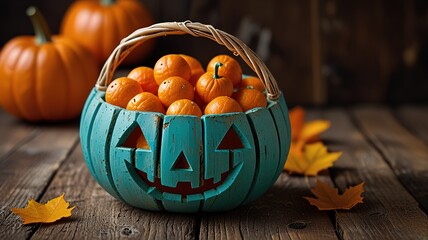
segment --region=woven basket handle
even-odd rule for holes
[[[111,81],[115,71],[121,62],[133,49],[145,41],[157,37],[163,37],[169,35],[180,35],[189,34],[196,37],[204,37],[214,41],[230,50],[236,56],[240,56],[246,63],[257,75],[262,81],[267,91],[267,95],[270,100],[277,100],[281,94],[278,86],[273,76],[261,59],[248,47],[239,39],[223,31],[216,29],[212,26],[194,22],[186,21],[184,22],[168,22],[155,24],[148,27],[139,29],[132,33],[127,37],[123,39],[120,43],[114,50],[105,63],[100,73],[96,86],[98,90],[105,91],[108,85]]]

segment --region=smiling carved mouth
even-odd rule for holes
[[[200,187],[192,188],[191,183],[189,182],[178,182],[176,187],[170,187],[162,185],[159,177],[155,177],[154,182],[150,182],[147,177],[146,173],[135,168],[136,171],[148,186],[154,187],[162,192],[172,193],[184,196],[202,193],[208,190],[214,189],[222,185],[229,175],[231,171],[230,170],[221,174],[221,180],[215,183],[213,178],[207,180],[203,180]]]
[[[204,179],[201,177],[205,174],[201,171],[200,184],[198,187],[192,187],[192,181],[177,181],[176,187],[167,186],[163,185],[160,176],[155,176],[149,180],[147,172],[138,169],[135,165],[136,158],[132,162],[125,161],[125,164],[129,171],[135,172],[131,176],[138,185],[142,188],[150,195],[158,199],[167,198],[172,198],[175,200],[176,197],[181,196],[183,200],[188,198],[195,200],[213,195],[217,195],[229,188],[232,185],[238,174],[241,171],[243,162],[235,162],[234,159],[235,151],[246,148],[241,138],[237,131],[233,124],[225,134],[222,140],[215,149],[224,152],[229,152],[228,167],[226,171],[220,174],[220,179],[217,183],[213,181],[218,177],[213,177],[208,179]],[[192,170],[183,152],[181,152],[171,168],[175,170]],[[166,196],[162,194],[166,192]]]

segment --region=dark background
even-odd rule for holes
[[[275,77],[289,104],[324,105],[344,105],[365,102],[396,104],[407,103],[428,103],[428,0],[362,0],[358,1],[320,0],[174,0],[141,0],[149,10],[157,22],[190,20],[210,24],[242,39],[261,56]],[[33,34],[31,25],[25,14],[25,9],[31,5],[39,7],[47,19],[53,33],[58,33],[62,17],[73,0],[21,0],[17,1],[0,1],[0,7],[3,11],[0,17],[2,28],[0,32],[0,47],[16,35]],[[187,36],[160,38],[155,51],[143,64],[150,65],[161,55],[167,53],[185,53],[197,57],[204,64],[216,54],[227,53],[226,49],[207,40]]]

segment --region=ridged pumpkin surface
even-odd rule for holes
[[[90,53],[85,49],[69,39],[60,37],[54,37],[51,42],[44,43],[39,45],[35,42],[35,38],[31,36],[22,36],[13,39],[6,44],[3,49],[0,56],[0,105],[8,112],[20,118],[30,121],[36,121],[47,120],[52,121],[68,119],[77,117],[82,109],[85,100],[93,86],[97,78],[98,72],[98,67]]]

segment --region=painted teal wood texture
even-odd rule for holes
[[[148,117],[153,119],[152,123],[156,123],[156,114],[147,114],[143,115],[134,111],[121,110],[121,111],[118,115],[115,126],[112,130],[112,135],[110,145],[110,154],[112,161],[110,161],[110,166],[115,187],[124,201],[131,205],[142,208],[152,210],[159,210],[156,202],[147,192],[149,187],[141,181],[136,170],[136,161],[147,160],[147,162],[151,162],[155,160],[149,153],[147,158],[136,158],[136,148],[124,147],[123,144],[131,134],[135,128],[144,128],[148,132],[147,126],[143,125],[146,122],[141,120]],[[158,126],[150,126],[153,132]],[[146,164],[150,166],[155,164]]]
[[[191,116],[167,116],[164,117],[162,136],[162,140],[160,155],[160,178],[161,185],[170,188],[175,188],[175,192],[163,192],[162,197],[162,204],[166,211],[191,212],[195,212],[199,211],[200,204],[200,200],[192,201],[187,200],[187,196],[195,194],[192,189],[196,189],[200,187],[201,183],[200,173],[201,167],[201,161],[202,131],[202,124],[199,117]],[[186,196],[176,192],[188,193]],[[185,186],[178,185],[185,183]]]
[[[219,187],[209,190],[204,193],[204,201],[203,211],[222,211],[225,205],[234,208],[240,205],[245,199],[245,197],[250,189],[253,179],[256,165],[254,140],[249,123],[244,113],[229,113],[231,114],[209,115],[203,116],[205,138],[204,155],[204,160],[205,170],[204,179],[214,178],[214,182],[224,181]],[[219,149],[219,146],[229,129],[237,133],[242,143],[242,148],[234,149]],[[214,171],[220,166],[223,172]]]
[[[282,132],[278,133],[279,136],[282,136],[282,142],[283,142],[287,139],[289,142],[281,145],[281,149],[282,153],[285,157],[286,158],[279,157],[280,161],[278,165],[278,168],[274,177],[274,182],[276,181],[284,167],[285,163],[287,159],[288,153],[290,151],[291,135],[291,130],[290,119],[288,115],[288,109],[286,101],[285,103],[285,98],[283,93],[282,92],[281,96],[276,103],[278,103],[280,108],[279,112],[281,112],[284,119],[284,126],[281,125],[283,124],[278,124],[278,126],[282,126]]]
[[[97,94],[102,94],[102,92],[99,92],[93,89],[90,94],[85,104],[82,112],[84,113],[81,118],[81,122],[85,122],[85,124],[81,124],[80,129],[80,134],[81,144],[83,148],[83,153],[85,161],[90,171],[91,175],[95,177],[95,173],[92,162],[90,151],[91,143],[90,139],[92,131],[94,121],[94,117],[98,111],[100,106],[101,106],[101,102],[94,99]]]
[[[286,129],[290,127],[285,119],[288,118],[288,114],[286,118],[284,113],[282,113],[282,109],[280,105],[279,100],[269,104],[269,110],[274,120],[276,129],[278,133],[278,139],[280,148],[280,152],[278,164],[275,173],[273,173],[274,177],[272,180],[271,185],[273,185],[276,180],[279,176],[283,169],[284,164],[286,160],[288,154],[291,136],[288,133],[290,132]]]
[[[91,161],[94,173],[94,177],[103,188],[113,196],[119,199],[121,199],[114,185],[110,170],[110,162],[109,145],[112,127],[114,126],[116,120],[117,114],[119,109],[113,108],[109,105],[101,103],[98,111],[93,117],[93,127],[89,130],[91,131],[89,140],[91,144],[90,143],[89,153],[91,156]],[[94,101],[101,101],[100,97],[101,96],[97,94],[93,100]]]
[[[183,201],[177,200],[179,201],[173,201],[166,200],[162,201],[162,203],[163,206],[166,211],[174,212],[187,213],[191,213],[198,212],[200,208],[201,202],[202,201]]]
[[[80,133],[84,157],[90,171],[97,182],[113,196],[133,206],[149,210],[162,210],[174,212],[194,212],[203,211],[212,212],[229,210],[241,205],[250,203],[265,193],[274,183],[282,170],[289,149],[290,139],[290,131],[287,108],[283,96],[279,101],[270,102],[268,107],[250,110],[246,113],[236,113],[212,115],[205,115],[200,118],[192,116],[170,116],[157,113],[130,111],[113,106],[105,102],[103,92],[94,89],[89,96],[82,113]],[[141,149],[129,145],[129,140],[136,130],[145,136],[150,149]]]
[[[267,126],[276,126],[272,116],[267,108],[258,108],[249,111],[247,114],[253,134],[255,132],[256,160],[256,170],[251,188],[245,202],[251,202],[263,195],[271,185],[278,178],[272,173],[276,173],[280,161],[279,157],[281,145],[279,141],[277,129],[274,127],[264,127]]]
[[[136,149],[135,162],[135,167],[141,171],[146,173],[148,181],[153,182],[155,181],[156,172],[157,170],[156,166],[158,165],[159,152],[160,151],[156,150],[160,148],[160,138],[162,129],[161,122],[162,124],[163,115],[158,113],[138,113],[138,119],[137,117],[138,126],[141,130],[149,146],[149,149]]]
[[[190,183],[191,188],[195,188],[200,187],[200,168],[201,164],[200,157],[200,147],[202,144],[202,129],[200,118],[192,116],[170,116],[166,115],[163,124],[162,145],[160,159],[160,173],[161,185],[169,187],[176,188],[179,182],[186,182]],[[183,163],[178,163],[179,160]]]

